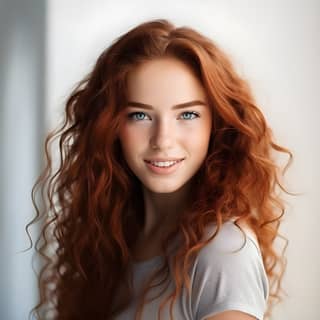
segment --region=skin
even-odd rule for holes
[[[202,164],[207,154],[212,125],[212,115],[207,100],[205,91],[200,81],[193,73],[189,66],[176,58],[166,57],[145,62],[137,67],[129,74],[127,83],[128,97],[128,102],[138,102],[152,106],[152,111],[127,104],[124,115],[125,119],[120,129],[119,138],[125,159],[131,169],[141,182],[143,187],[145,215],[145,223],[141,235],[141,239],[155,239],[165,228],[173,223],[184,206],[190,192],[191,180]],[[175,172],[168,175],[159,175],[152,172],[143,160],[153,158],[185,158]],[[181,109],[171,109],[175,105],[192,101],[197,100],[203,102]],[[129,118],[134,111],[139,113],[134,115]],[[193,116],[192,112],[198,114]],[[157,145],[157,149],[152,148]]]

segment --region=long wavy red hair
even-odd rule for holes
[[[275,143],[272,132],[254,100],[247,82],[237,74],[228,58],[213,41],[188,27],[176,27],[167,20],[153,20],[139,25],[117,39],[99,57],[92,71],[75,88],[66,102],[65,119],[59,128],[49,134],[45,141],[46,165],[32,189],[32,200],[36,210],[36,216],[27,226],[43,219],[41,232],[35,246],[36,250],[44,260],[39,277],[40,302],[30,311],[39,319],[77,320],[82,319],[111,319],[130,303],[133,294],[128,284],[131,264],[133,260],[132,249],[140,230],[143,217],[143,198],[140,182],[127,165],[124,159],[118,137],[123,108],[126,104],[126,79],[129,72],[144,61],[165,57],[177,58],[189,65],[206,90],[213,113],[212,131],[207,157],[193,179],[194,186],[188,209],[183,212],[176,227],[167,237],[162,246],[165,262],[145,286],[135,320],[139,319],[151,281],[164,274],[167,280],[175,281],[175,291],[163,301],[160,310],[170,299],[170,313],[172,318],[172,306],[184,286],[190,290],[188,268],[201,248],[214,239],[224,221],[237,217],[236,222],[245,222],[257,236],[270,286],[270,293],[266,318],[270,316],[274,303],[281,301],[281,282],[286,265],[285,251],[288,240],[281,236],[278,229],[285,211],[284,201],[278,192],[282,190],[287,193],[280,180],[294,157],[289,150]],[[167,248],[178,233],[183,240],[172,257],[173,269],[169,277],[169,256]],[[283,171],[276,163],[273,151],[289,154],[289,160]],[[60,160],[55,170],[50,146],[58,139]],[[217,231],[209,240],[203,240],[205,227],[213,221],[217,224]],[[278,237],[285,239],[285,245],[280,255],[276,249],[274,240]],[[115,293],[121,286],[125,295],[119,300],[115,299]],[[38,191],[42,196],[37,199]]]

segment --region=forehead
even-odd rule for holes
[[[157,103],[162,104],[172,104],[184,102],[186,100],[201,99],[206,100],[206,94],[201,82],[196,76],[190,66],[175,58],[162,58],[144,62],[135,68],[128,74],[127,85],[128,100],[136,100],[140,102],[153,104]]]

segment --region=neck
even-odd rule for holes
[[[155,193],[143,187],[144,205],[144,222],[142,231],[144,236],[147,238],[154,235],[155,233],[160,232],[165,229],[169,229],[175,225],[180,215],[186,208],[188,204],[188,200],[190,193],[190,184],[184,186],[180,189],[172,193]]]

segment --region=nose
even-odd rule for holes
[[[172,145],[174,139],[175,133],[174,129],[170,121],[167,121],[163,119],[161,121],[159,120],[152,129],[152,133],[151,137],[150,142],[151,147],[156,146],[160,149],[163,150],[169,149],[173,146]]]

